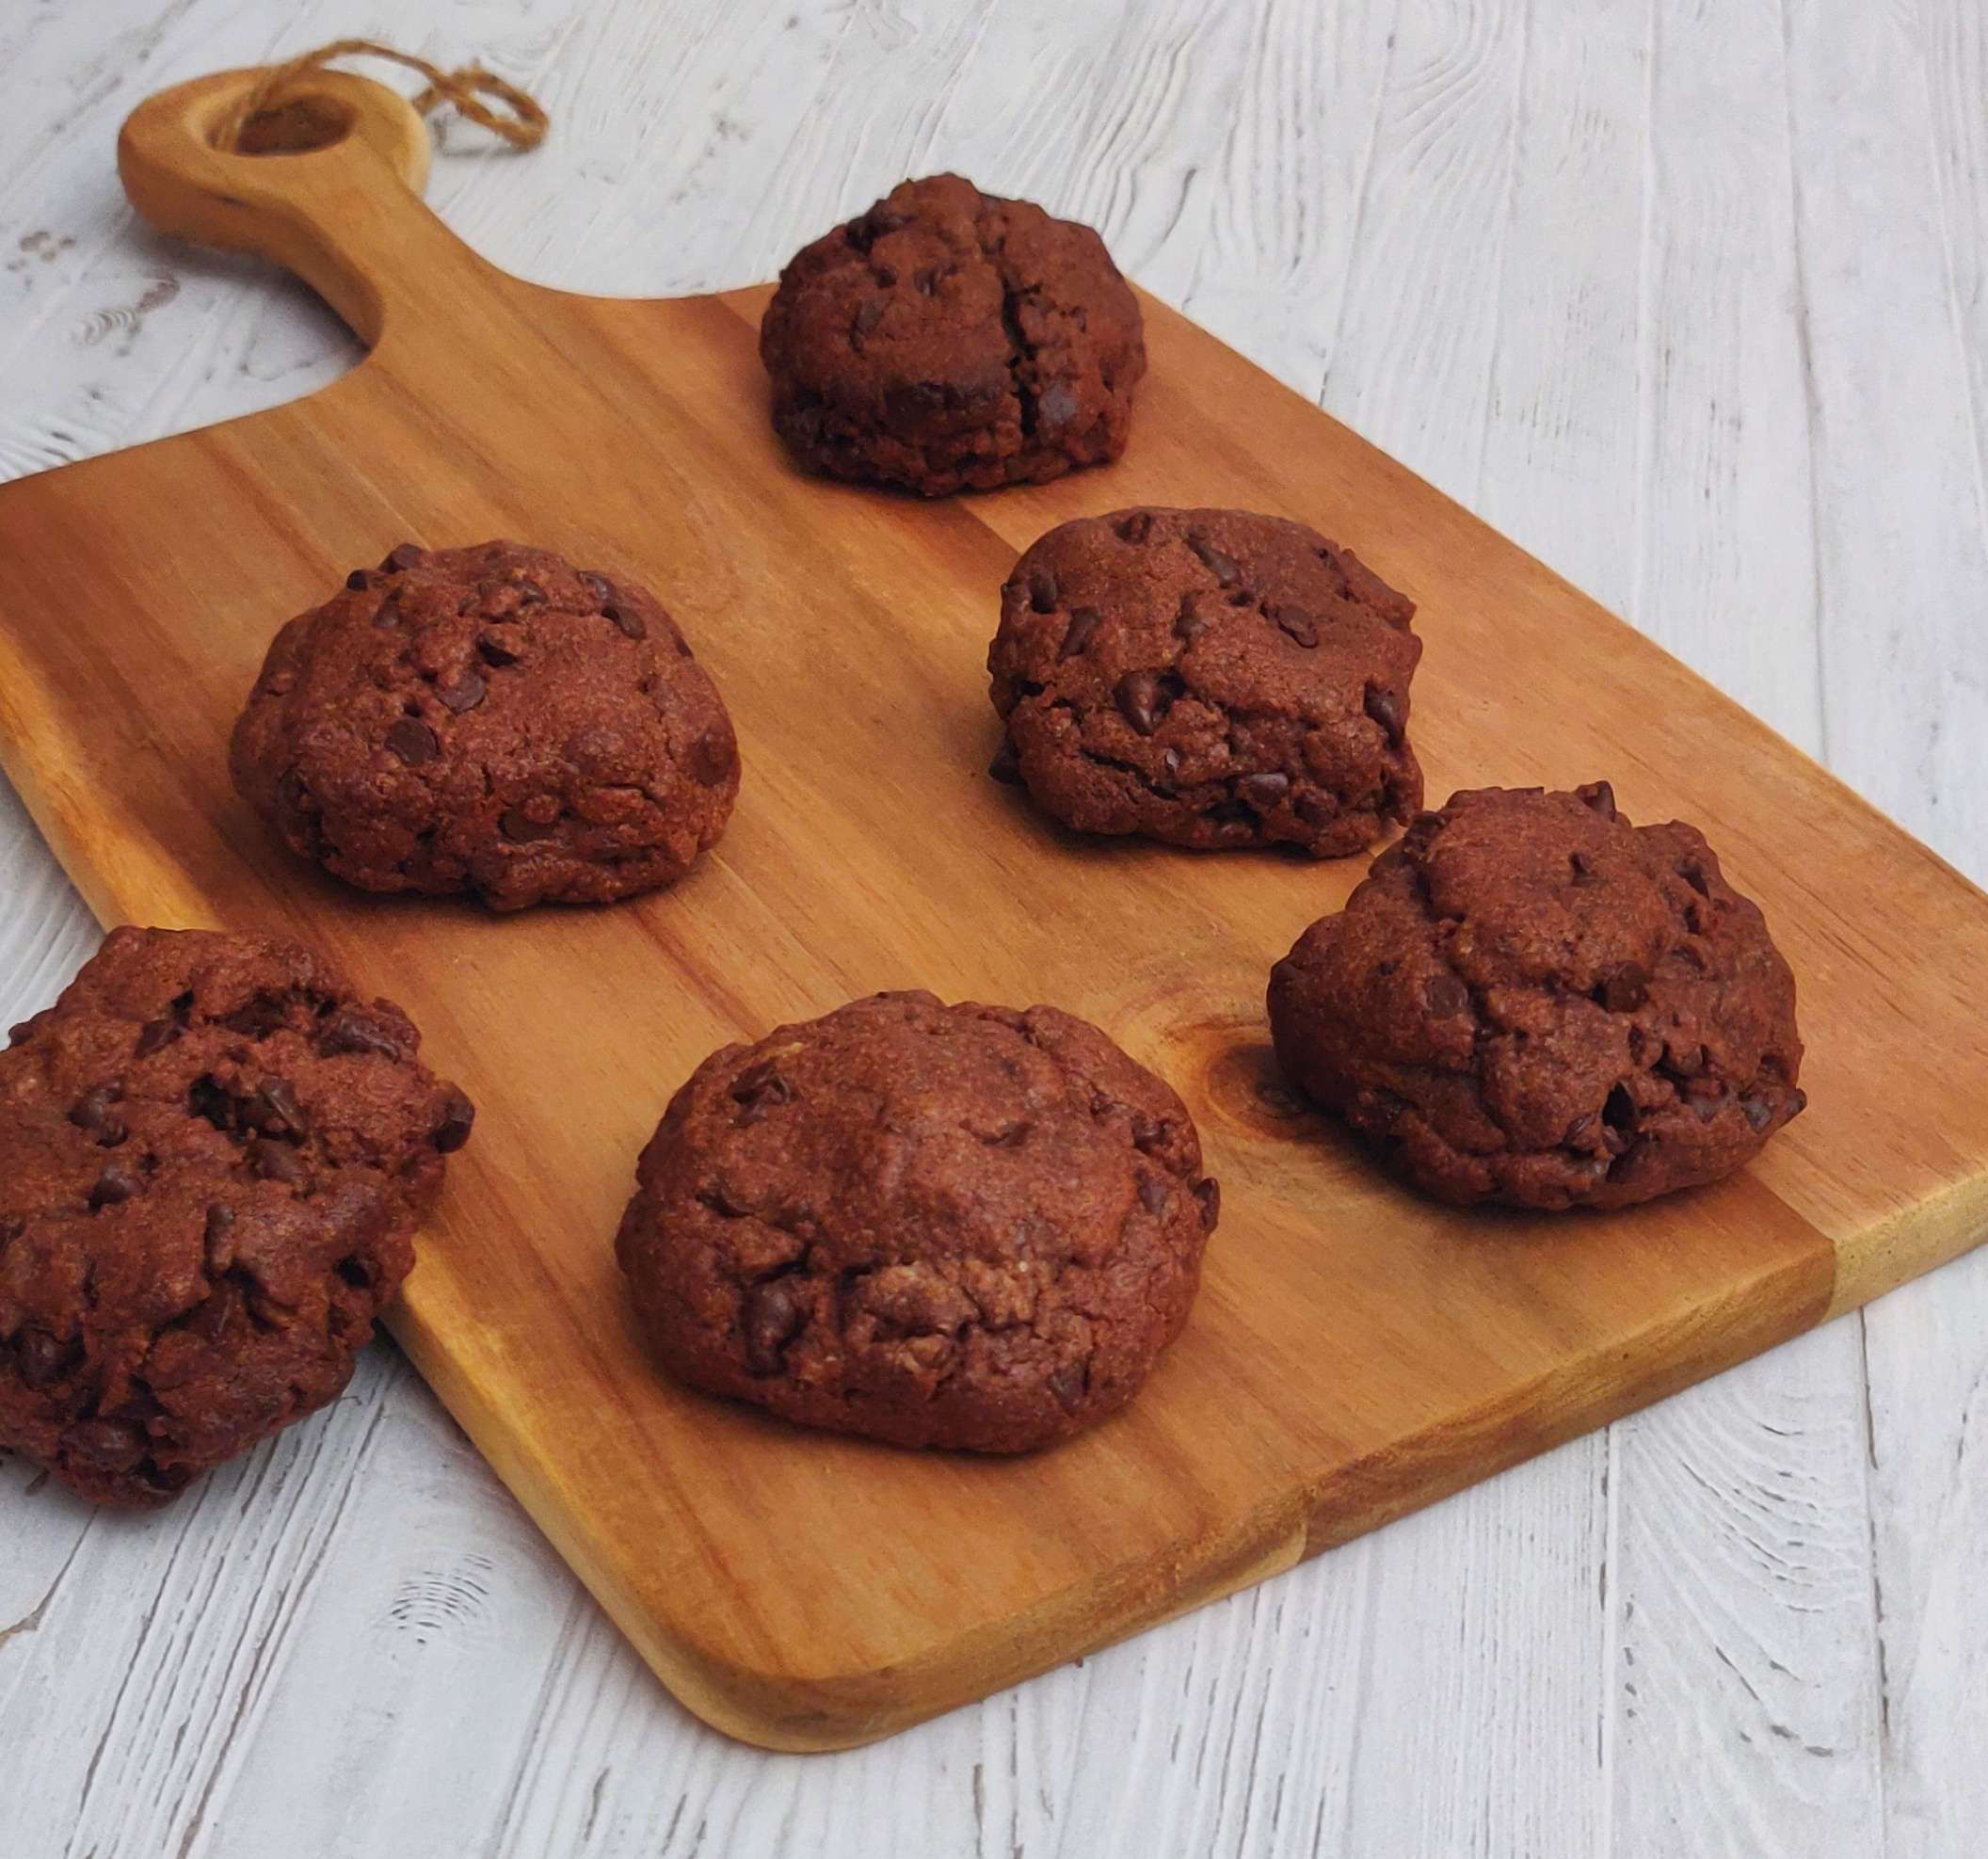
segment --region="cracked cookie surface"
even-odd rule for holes
[[[1459,793],[1377,859],[1340,914],[1313,923],[1271,974],[1268,1005],[1278,1058],[1287,1077],[1369,1138],[1419,1187],[1451,1203],[1495,1200],[1535,1209],[1616,1208],[1720,1178],[1745,1164],[1804,1106],[1793,978],[1755,904],[1730,889],[1700,831],[1683,822],[1635,827],[1617,811],[1607,782],[1568,793],[1497,789]]]
[[[334,599],[289,622],[277,635],[232,736],[231,765],[236,787],[296,852],[366,890],[473,894],[499,911],[549,902],[604,903],[674,882],[722,832],[739,790],[739,759],[731,722],[715,686],[664,608],[642,587],[572,566],[547,550],[500,542],[440,552],[401,544],[376,569],[356,569]]]
[[[1421,774],[1407,738],[1411,682],[1422,648],[1411,626],[1415,607],[1355,557],[1299,522],[1238,511],[1145,507],[1068,522],[1047,533],[1021,555],[1002,590],[1000,624],[988,654],[992,701],[1007,730],[994,774],[1022,783],[1046,812],[1084,832],[1143,836],[1202,850],[1286,843],[1321,857],[1358,852],[1421,804]]]
[[[209,932],[116,929],[54,1006],[17,1027],[0,1059],[0,1441],[94,1503],[148,1506],[334,1398],[412,1262],[410,1230],[440,1192],[446,1155],[466,1142],[474,1114],[466,1098],[418,1063],[418,1033],[393,1002],[361,1000],[337,971],[296,946]]]
[[[1043,479],[1119,457],[1127,441],[1134,390],[1146,365],[1139,304],[1092,228],[1054,218],[1032,203],[988,196],[955,175],[905,182],[862,215],[804,248],[786,267],[761,326],[761,356],[774,385],[773,425],[804,465],[827,475],[889,484],[929,496]]]
[[[617,1246],[647,1333],[665,1366],[694,1386],[756,1402],[794,1420],[917,1447],[1026,1451],[1089,1426],[1128,1402],[1185,1321],[1219,1203],[1215,1183],[1202,1175],[1198,1135],[1178,1096],[1090,1024],[1053,1009],[943,1004],[925,992],[882,994],[710,1056],[676,1096],[644,1153]]]

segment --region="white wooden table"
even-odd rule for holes
[[[1489,518],[1756,709],[1974,876],[1988,877],[1988,33],[1978,0],[6,0],[0,38],[0,474],[17,474],[289,399],[352,365],[355,343],[303,289],[251,264],[169,245],[133,221],[111,166],[115,125],[152,88],[363,32],[449,60],[479,54],[552,109],[554,138],[524,159],[447,125],[430,195],[456,229],[512,270],[591,291],[668,296],[768,277],[793,247],[906,175],[950,167],[1099,224],[1127,269]],[[1225,1604],[875,1748],[839,1757],[768,1757],[706,1732],[657,1687],[389,1344],[373,1350],[344,1401],[151,1519],[94,1518],[14,1464],[0,1465],[0,1850],[18,1859],[60,1855],[1021,1854],[1969,1854],[1988,1848],[1988,1253],[1704,1386]],[[48,1002],[94,943],[93,929],[20,808],[0,785],[0,1026]]]

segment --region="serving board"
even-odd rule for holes
[[[1225,1594],[1768,1347],[1959,1253],[1988,1231],[1988,899],[1768,729],[1483,524],[1171,311],[1146,300],[1151,364],[1125,461],[1049,486],[928,504],[801,477],[771,437],[754,340],[764,291],[662,302],[591,299],[520,283],[464,248],[420,203],[426,133],[393,92],[346,75],[313,79],[315,105],[275,126],[281,153],[219,154],[212,130],[254,73],[234,72],[155,97],[126,124],[120,162],[132,199],[161,228],[264,252],[307,278],[372,345],[353,374],[296,405],[0,487],[0,757],[100,919],[293,933],[406,1005],[481,1109],[393,1325],[420,1370],[672,1691],[711,1723],[767,1747],[820,1750],[874,1739]],[[1243,506],[1299,517],[1351,545],[1420,604],[1414,732],[1435,799],[1458,786],[1611,780],[1628,815],[1700,822],[1739,887],[1759,898],[1799,979],[1811,1107],[1749,1171],[1718,1187],[1611,1216],[1462,1215],[1403,1192],[1277,1088],[1260,1002],[1267,968],[1311,918],[1339,906],[1364,867],[1079,841],[983,774],[998,737],[982,668],[1001,582],[1018,550],[1057,521],[1143,502]],[[1225,1197],[1194,1320],[1134,1406],[1087,1437],[1023,1461],[917,1454],[803,1432],[675,1387],[644,1360],[611,1255],[636,1154],[671,1091],[711,1048],[883,986],[1010,1002],[1051,1002],[1096,1020],[1188,1098]],[[677,615],[732,706],[746,777],[728,836],[674,890],[615,907],[493,918],[464,903],[365,898],[288,857],[231,793],[224,743],[273,628],[402,538],[445,547],[505,535],[646,581]]]

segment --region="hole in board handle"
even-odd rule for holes
[[[347,137],[354,125],[354,112],[345,104],[325,96],[301,95],[256,112],[242,125],[233,152],[254,156],[306,153],[330,147]]]

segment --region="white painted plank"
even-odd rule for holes
[[[1988,878],[1988,713],[1980,622],[1988,596],[1982,562],[1982,456],[1988,437],[1988,154],[1981,120],[1988,45],[1979,7],[1932,0],[1917,8],[1862,10],[1790,6],[1790,41],[1800,76],[1792,118],[1802,163],[1804,248],[1812,304],[1825,579],[1823,626],[1832,761],[1979,880]],[[1878,1682],[1887,1852],[1925,1859],[1979,1849],[1988,1827],[1988,1635],[1973,1599],[1988,1581],[1988,1508],[1978,1473],[1988,1381],[1988,1258],[1979,1254],[1882,1301],[1866,1311],[1872,1596],[1882,1642]]]
[[[1675,1399],[1615,1430],[1610,1578],[1615,1609],[1608,1731],[1614,1851],[1619,1853],[1877,1851],[1882,1841],[1875,1640],[1862,1476],[1862,1363],[1854,1319]],[[1631,612],[1638,622],[1802,744],[1820,743],[1811,451],[1804,382],[1805,329],[1786,107],[1787,59],[1774,8],[1716,9],[1659,0],[1650,12],[1651,158],[1645,170],[1641,439],[1644,460]]]

